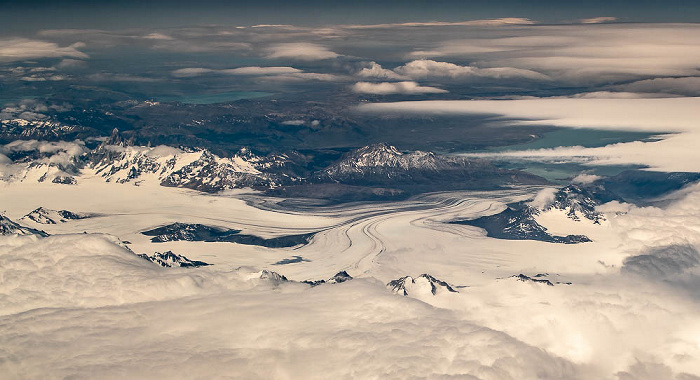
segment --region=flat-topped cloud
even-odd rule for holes
[[[9,39],[0,39],[0,61],[18,61],[27,59],[48,58],[78,58],[85,59],[90,56],[78,49],[85,47],[85,44],[81,42],[76,42],[68,46],[62,47],[55,43],[24,38],[11,38]]]
[[[305,42],[299,42],[297,43],[285,43],[272,45],[266,49],[266,57],[272,59],[289,59],[306,61],[323,60],[335,58],[340,55],[330,50],[326,47],[318,44]]]
[[[498,115],[517,124],[544,124],[565,127],[662,132],[694,131],[697,126],[697,121],[700,116],[700,98],[689,97],[685,98],[539,98],[508,100],[432,100],[385,103],[374,103],[361,105],[358,109],[369,112],[388,112],[467,115],[472,114],[485,114]]]
[[[617,21],[617,17],[605,16],[599,16],[601,17],[588,18],[579,20],[580,23],[585,24],[596,24],[609,22],[613,22]]]
[[[654,170],[700,172],[700,133],[697,129],[697,122],[700,118],[700,97],[684,98],[595,98],[545,98],[506,100],[478,100],[456,101],[434,100],[363,104],[357,109],[366,112],[416,114],[459,115],[491,115],[502,124],[517,125],[551,125],[561,127],[652,132],[666,133],[657,140],[620,143],[592,148],[576,146],[491,153],[475,153],[468,156],[519,158],[540,161],[573,161],[593,165],[642,165]]]

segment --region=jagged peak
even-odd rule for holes
[[[312,287],[324,284],[333,284],[342,283],[354,279],[344,270],[337,273],[332,277],[327,280],[310,280],[302,281],[303,283],[311,285]]]
[[[340,283],[351,280],[354,278],[345,271],[340,271],[328,280],[328,283]]]
[[[197,267],[206,266],[211,265],[201,261],[191,260],[182,255],[176,254],[171,251],[167,251],[162,253],[156,252],[152,255],[141,254],[137,256],[159,265],[163,267]]]
[[[110,137],[104,141],[102,145],[106,146],[111,145],[121,146],[124,147],[133,145],[133,138],[127,140],[123,138],[123,137],[118,128],[114,128],[111,133]]]
[[[4,215],[5,214],[0,214],[0,235],[33,235],[41,237],[49,236],[49,234],[43,231],[28,227],[23,226],[13,221]]]

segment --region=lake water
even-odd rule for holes
[[[161,96],[156,99],[160,101],[171,102],[179,102],[189,104],[207,104],[224,103],[244,99],[252,99],[266,97],[272,95],[271,93],[263,92],[251,92],[232,91],[227,92],[208,94],[192,94],[177,96]]]
[[[529,143],[490,148],[481,152],[498,152],[543,149],[562,147],[580,146],[590,148],[605,146],[611,144],[638,141],[658,141],[660,133],[617,131],[579,128],[561,128],[547,133],[541,138]],[[638,169],[642,166],[632,165],[627,166],[607,165],[597,166],[562,160],[554,161],[549,159],[537,160],[524,159],[513,157],[507,158],[493,158],[499,167],[523,170],[543,177],[555,183],[566,184],[572,178],[583,172],[603,176],[613,176],[623,171],[633,169]]]
[[[528,143],[499,147],[490,148],[485,151],[490,152],[497,152],[519,150],[526,150],[576,146],[588,147],[589,148],[605,146],[611,144],[638,141],[650,141],[657,140],[656,136],[660,135],[660,133],[606,130],[579,128],[562,128],[547,133],[541,138]]]

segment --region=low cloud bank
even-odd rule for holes
[[[500,79],[514,78],[540,80],[550,80],[547,76],[534,71],[507,67],[480,68],[475,66],[461,66],[453,63],[422,59],[411,61],[402,66],[398,66],[392,70],[386,69],[375,62],[370,62],[368,67],[364,68],[358,72],[359,76],[368,78],[391,79],[439,79],[462,80],[477,78]]]
[[[173,71],[171,75],[178,77],[194,77],[209,74],[232,75],[250,76],[267,75],[276,75],[301,73],[304,71],[291,67],[277,67],[273,66],[269,67],[249,66],[251,67],[242,67],[230,69],[219,69],[197,68],[184,68]]]
[[[298,43],[285,43],[273,45],[267,49],[267,58],[276,59],[294,59],[304,61],[310,61],[332,59],[340,55],[321,45],[313,43],[300,42]]]
[[[415,94],[438,93],[446,93],[446,90],[434,87],[420,85],[416,82],[412,81],[404,81],[400,82],[383,82],[379,83],[365,82],[358,82],[352,86],[352,91],[359,93],[383,95],[394,94]]]
[[[660,247],[654,247],[639,255],[629,257],[625,260],[621,269],[622,273],[628,273],[635,274],[656,279],[664,279],[668,277],[681,274],[686,271],[700,265],[700,255],[696,249],[690,245],[687,244],[683,245],[672,245]]]
[[[0,62],[19,61],[27,59],[48,58],[59,58],[63,57],[70,58],[79,58],[84,59],[89,58],[87,54],[78,49],[85,47],[85,43],[77,42],[65,47],[61,47],[56,43],[24,38],[11,38],[9,39],[0,39]]]

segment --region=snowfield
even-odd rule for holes
[[[211,195],[183,189],[106,183],[97,178],[74,186],[45,183],[4,183],[0,197],[7,217],[16,220],[39,207],[83,213],[92,216],[49,225],[23,220],[24,225],[45,230],[52,236],[0,236],[0,372],[3,378],[90,378],[99,372],[101,378],[437,378],[524,379],[689,378],[700,373],[700,324],[697,292],[700,232],[690,226],[700,225],[700,193],[697,187],[684,190],[666,208],[638,208],[623,204],[607,205],[606,222],[599,226],[588,220],[574,221],[556,209],[540,214],[537,221],[555,231],[586,233],[594,242],[571,245],[488,239],[480,228],[444,223],[451,220],[497,213],[508,203],[533,198],[539,189],[529,188],[501,192],[429,194],[406,202],[336,206],[307,211],[288,209],[248,191]],[[308,245],[275,249],[241,244],[180,241],[153,244],[141,231],[173,222],[201,223],[241,230],[254,235],[270,237],[294,233],[319,231]],[[162,268],[135,255],[169,251],[214,265],[197,268]],[[312,287],[299,281],[326,279],[345,269],[354,280]],[[407,296],[393,292],[387,283],[410,275]],[[531,277],[543,272],[554,286],[511,277],[521,273]],[[422,272],[450,285],[455,293],[440,285],[434,295]],[[265,275],[265,269],[287,277]]]

